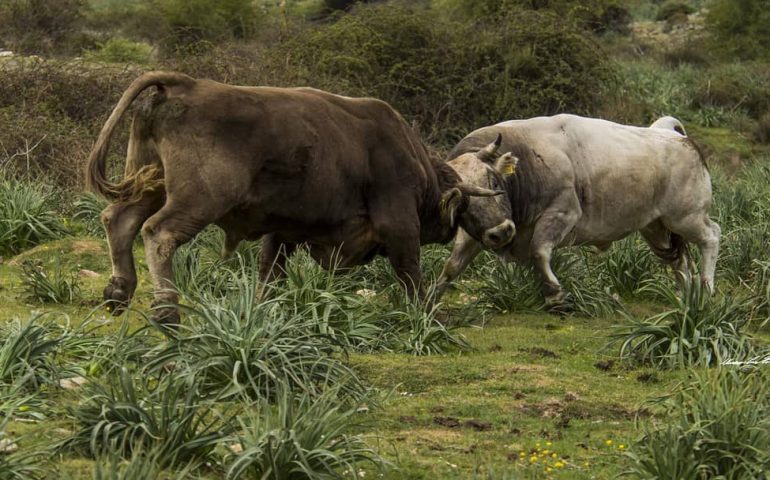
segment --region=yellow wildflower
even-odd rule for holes
[[[612,441],[614,440],[609,439],[607,440],[606,440],[605,444],[608,446],[612,446],[614,442]]]
[[[550,447],[551,445],[552,447],[552,442],[548,441],[546,442],[546,446]]]
[[[557,458],[558,454],[557,456],[557,452],[556,454],[555,452],[551,454],[552,458],[555,458],[553,459]]]
[[[624,444],[620,444],[618,447],[619,450],[624,450],[626,448]]]
[[[552,468],[550,467],[546,467],[545,471],[546,473],[550,473],[552,470]]]
[[[565,466],[565,464],[563,462],[559,461],[554,464],[554,466],[557,468],[564,468]]]

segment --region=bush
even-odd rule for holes
[[[88,0],[5,0],[0,6],[0,38],[5,40],[5,46],[16,52],[27,54],[69,53],[78,50],[76,45],[72,45],[72,41],[84,23],[84,15],[88,5]]]
[[[663,422],[652,422],[643,438],[633,447],[629,455],[635,463],[625,474],[639,478],[682,479],[717,478],[732,479],[763,478],[770,462],[770,451],[766,448],[770,441],[770,380],[766,369],[741,369],[725,367],[693,374],[689,382],[672,395],[654,402],[662,408],[659,416]]]
[[[84,163],[99,131],[124,89],[138,73],[129,68],[87,65],[80,62],[39,61],[28,59],[18,61],[13,68],[0,69],[0,123],[6,128],[0,129],[0,164],[11,172],[28,174],[63,187],[74,187],[82,185]],[[122,167],[128,136],[128,128],[118,129],[112,152],[121,152],[110,157],[111,163],[120,155]]]
[[[744,110],[755,119],[770,109],[770,77],[765,66],[735,63],[727,63],[711,69],[701,76],[694,89],[693,107],[701,109],[711,107],[719,107],[733,111],[740,109]]]
[[[483,29],[438,17],[431,11],[388,5],[384,6],[360,6],[340,18],[338,22],[302,32],[286,46],[285,55],[312,85],[342,93],[373,96],[386,100],[407,116],[433,129],[431,137],[448,146],[472,129],[507,119],[570,111],[587,113],[596,104],[602,90],[611,78],[603,52],[590,38],[573,24],[549,12],[516,10],[485,21]],[[512,24],[522,28],[511,29]]]
[[[148,62],[152,53],[152,46],[146,43],[141,43],[132,41],[122,38],[117,37],[98,44],[96,50],[88,50],[84,52],[85,58],[91,60],[112,63],[126,63],[143,64]]]
[[[660,6],[655,19],[658,21],[665,21],[670,19],[676,15],[687,15],[693,13],[695,10],[690,4],[680,0],[668,0]]]
[[[706,18],[706,28],[711,37],[711,47],[728,59],[770,59],[770,31],[767,27],[770,23],[770,13],[765,0],[715,0],[709,4],[709,9]]]

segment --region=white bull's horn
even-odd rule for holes
[[[502,135],[498,133],[496,140],[478,151],[477,155],[479,159],[485,162],[493,162],[497,157],[497,152],[502,142]]]
[[[492,190],[480,187],[473,185],[463,183],[456,186],[464,195],[469,196],[474,196],[487,197],[501,195],[505,193],[505,191],[496,190]]]

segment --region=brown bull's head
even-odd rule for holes
[[[510,201],[505,188],[506,184],[505,177],[514,174],[518,159],[510,153],[497,155],[502,139],[499,135],[496,140],[477,152],[463,154],[448,162],[462,179],[463,183],[445,193],[442,202],[442,213],[451,225],[458,224],[470,235],[486,247],[494,250],[499,249],[511,242],[515,233],[515,226],[511,219],[511,210]]]

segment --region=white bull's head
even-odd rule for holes
[[[468,234],[488,248],[496,250],[509,244],[515,235],[515,226],[511,218],[511,205],[506,189],[506,176],[514,174],[519,159],[509,153],[497,155],[503,138],[499,135],[495,141],[477,152],[463,154],[448,162],[462,179],[462,185],[444,194],[442,205],[457,205],[452,212],[452,223],[457,212],[463,213],[457,217],[457,222]],[[489,192],[480,195],[471,192]]]

